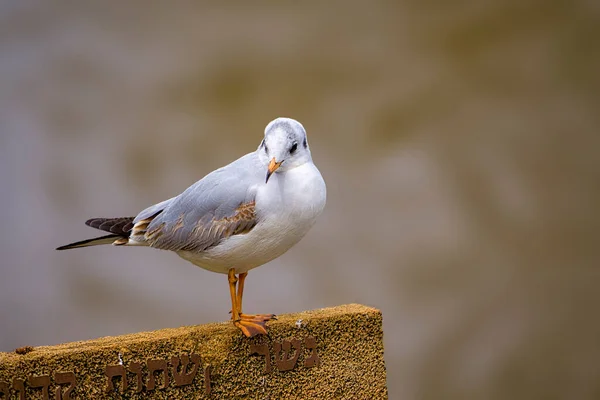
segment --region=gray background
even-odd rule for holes
[[[0,350],[225,320],[230,306],[226,277],[197,268],[172,254],[148,249],[101,247],[57,253],[54,247],[98,233],[82,224],[90,216],[127,216],[178,193],[210,171],[256,148],[267,123],[277,116],[295,117],[306,126],[315,160],[328,184],[328,207],[302,243],[277,260],[250,273],[245,298],[247,311],[282,313],[355,302],[383,309],[389,392],[393,399],[454,398],[467,399],[600,398],[599,235],[600,166],[598,48],[600,6],[595,1],[487,1],[473,2],[415,1],[383,2],[235,2],[225,6],[203,3],[4,1],[0,5]]]

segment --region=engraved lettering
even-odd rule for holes
[[[204,376],[205,394],[209,395],[210,393],[211,395],[211,389],[210,370],[210,365],[207,365],[204,369]]]
[[[156,386],[156,382],[155,373],[158,372],[160,373],[162,371],[164,375],[164,380],[162,388],[163,389],[167,388],[169,383],[169,378],[167,366],[167,360],[152,360],[148,359],[147,362],[147,366],[149,370],[149,381],[147,387],[150,390],[154,390]]]
[[[25,400],[25,393],[24,380],[15,378],[12,380],[13,389],[20,393],[19,394],[18,396],[19,400]]]
[[[72,400],[72,393],[75,387],[76,381],[76,375],[72,372],[54,372],[54,379],[58,386],[55,392],[55,400]],[[62,389],[64,389],[60,386],[65,384],[69,384],[67,389],[63,394]]]
[[[316,338],[311,336],[305,338],[304,345],[306,349],[312,350],[310,356],[304,360],[304,367],[312,367],[320,365],[320,360],[317,351]]]
[[[275,359],[275,363],[277,367],[280,371],[288,371],[293,369],[296,363],[301,351],[301,341],[298,339],[293,339],[289,341],[284,340],[282,343],[278,342],[274,342]],[[294,355],[290,358],[291,347],[294,347],[295,349]],[[283,353],[281,357],[279,356],[283,348]]]
[[[268,345],[264,343],[262,344],[251,344],[250,347],[250,355],[255,355],[255,354],[264,356],[265,358],[265,372],[270,373],[271,371],[271,357]]]
[[[109,393],[116,391],[116,389],[113,383],[113,378],[121,376],[121,392],[124,393],[127,388],[127,380],[125,368],[123,365],[113,365],[111,366],[106,366],[105,371],[107,378],[107,387],[106,391]]]
[[[29,376],[28,380],[28,384],[33,388],[42,388],[42,396],[43,400],[49,400],[49,395],[50,375],[44,375],[42,376]]]
[[[136,393],[141,393],[143,389],[142,367],[142,364],[138,362],[133,362],[131,363],[130,363],[128,368],[130,372],[132,372],[136,374],[137,380]]]
[[[171,359],[172,371],[176,386],[181,386],[190,385],[197,374],[201,361],[201,357],[197,354],[192,354],[189,356],[185,355],[178,357],[172,357]],[[190,372],[185,372],[189,369],[188,366],[190,362],[190,358],[191,356],[191,360],[194,364]],[[180,363],[181,365],[181,372],[178,371]]]
[[[149,371],[147,390],[167,389],[171,381],[175,380],[175,386],[179,387],[193,384],[199,370],[203,370],[204,392],[208,395],[212,393],[211,370],[211,365],[202,366],[202,357],[198,354],[193,354],[170,357],[170,362],[164,360],[146,360],[146,364]],[[48,375],[35,376],[31,375],[25,379],[12,378],[12,382],[0,381],[0,400],[17,399],[26,400],[26,385],[33,390],[40,389],[42,399],[50,400],[51,379],[56,386],[51,387],[55,400],[73,400],[76,394],[77,378],[74,372],[54,372]],[[142,393],[144,388],[143,364],[138,362],[131,362],[128,366],[121,364],[105,366],[106,384],[105,392],[125,394],[128,388],[128,374],[135,374],[137,378],[136,393]],[[302,343],[298,338],[293,340],[274,343],[277,368],[282,371],[287,371],[293,369],[299,357]],[[268,344],[250,344],[250,355],[265,356],[265,372],[272,373],[270,348]],[[312,350],[311,356],[304,361],[306,366],[318,365],[318,356],[316,352],[316,342],[313,337],[305,338],[306,350]],[[161,380],[161,373],[164,374]]]
[[[6,396],[7,400],[9,398],[10,392],[10,388],[8,382],[2,381],[0,381],[0,396],[2,397]]]

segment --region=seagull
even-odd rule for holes
[[[249,271],[279,257],[302,239],[316,221],[326,205],[326,186],[321,174],[313,162],[305,130],[301,123],[291,118],[277,118],[266,126],[263,139],[256,150],[210,173],[177,196],[146,208],[134,217],[104,218],[91,218],[85,224],[111,234],[61,246],[56,249],[61,250],[108,244],[119,246],[145,246],[174,252],[184,259],[204,269],[227,275],[230,289],[232,322],[248,337],[267,333],[266,322],[275,318],[274,314],[246,314],[242,312],[242,302],[245,280]]]

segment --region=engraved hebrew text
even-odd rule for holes
[[[167,368],[167,360],[147,360],[147,365],[149,372],[149,381],[147,386],[148,390],[154,390],[156,386],[156,376],[162,373],[164,377],[162,389],[167,388],[169,383],[169,376]]]
[[[263,343],[264,344],[251,344],[250,347],[250,355],[260,355],[265,357],[265,372],[270,373],[271,371],[271,357],[268,345]]]
[[[14,378],[12,384],[13,382],[13,389],[19,393],[18,398],[20,400],[25,400],[25,381],[21,379]]]
[[[76,378],[74,372],[54,372],[54,379],[57,385],[55,392],[55,400],[71,400],[73,395],[73,391],[75,387],[76,383]],[[70,385],[66,387],[61,386],[66,384]]]
[[[301,350],[301,341],[298,339],[293,339],[290,341],[284,340],[282,343],[278,342],[274,342],[275,359],[275,363],[277,367],[280,371],[287,371],[292,370],[295,366],[300,354]],[[294,354],[290,356],[292,346],[295,349]]]
[[[301,354],[303,354],[303,348],[310,351],[309,356],[305,357],[303,365],[308,368],[319,366],[320,362],[317,352],[317,347],[316,340],[313,336],[309,336],[302,341],[299,339],[293,339],[273,342],[273,347],[275,359],[275,365],[279,371],[289,371],[294,369]],[[265,357],[265,373],[271,373],[271,354],[268,343],[250,344],[250,355],[258,355]]]
[[[113,365],[111,366],[106,366],[105,370],[105,374],[107,377],[107,386],[106,391],[109,393],[117,391],[113,382],[113,378],[120,377],[121,381],[121,392],[124,393],[127,388],[127,378],[125,368],[123,365]]]
[[[28,382],[29,386],[35,389],[40,388],[42,389],[42,398],[45,400],[49,400],[49,392],[50,380],[50,376],[45,375],[43,376],[29,376]]]
[[[183,355],[179,357],[172,357],[170,362],[173,368],[172,371],[176,386],[182,386],[191,384],[197,373],[200,366],[200,356],[196,354],[192,354],[191,356]],[[188,367],[190,363],[190,357],[193,364],[191,368]],[[191,370],[188,372],[186,371]]]
[[[320,365],[320,360],[317,353],[317,349],[316,340],[314,337],[310,336],[305,338],[304,342],[304,346],[306,349],[311,350],[310,356],[304,360],[304,367],[312,367]]]
[[[136,393],[141,393],[143,389],[142,365],[142,364],[138,362],[133,362],[129,364],[128,370],[131,372],[136,374],[136,380],[137,384],[136,389]]]

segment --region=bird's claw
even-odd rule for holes
[[[266,322],[272,319],[276,319],[275,314],[263,314],[255,315],[241,314],[239,320],[233,321],[234,325],[240,329],[244,334],[246,336],[250,338],[260,334],[267,334]]]

